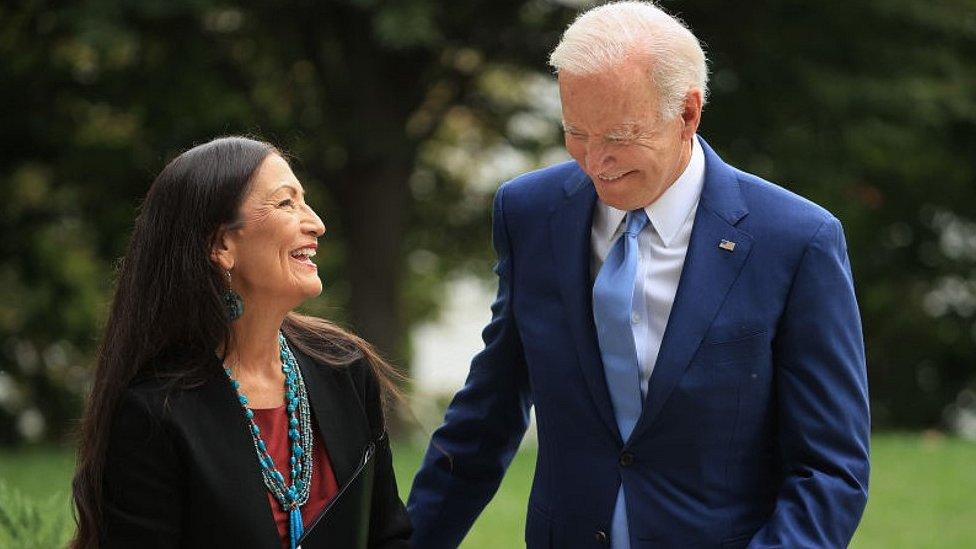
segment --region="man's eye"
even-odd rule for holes
[[[278,207],[289,207],[293,205],[294,204],[292,199],[286,199],[280,202],[279,201]]]

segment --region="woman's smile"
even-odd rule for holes
[[[291,259],[302,266],[303,269],[307,269],[311,271],[317,271],[317,265],[310,259],[316,255],[317,245],[313,243],[294,250],[289,254]]]

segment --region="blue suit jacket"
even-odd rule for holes
[[[464,389],[457,393],[415,479],[408,503],[418,548],[456,547],[497,488],[527,426],[530,406],[536,407],[539,452],[528,509],[525,537],[528,547],[604,547],[619,484],[625,484],[632,547],[844,547],[852,536],[866,503],[869,468],[869,409],[861,327],[841,224],[828,211],[775,185],[727,165],[702,141],[706,162],[705,181],[678,290],[638,424],[626,445],[619,434],[603,372],[591,309],[590,234],[596,189],[574,161],[517,177],[500,188],[494,202],[493,232],[499,286],[491,321],[482,334],[486,348],[474,358]],[[736,243],[732,252],[719,247],[722,239]]]

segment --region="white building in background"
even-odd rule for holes
[[[491,318],[490,306],[494,298],[494,291],[481,281],[473,277],[457,279],[448,283],[445,294],[447,300],[436,322],[425,323],[415,328],[412,333],[413,345],[412,370],[415,392],[429,396],[452,395],[464,384],[472,357],[483,348],[481,332]]]
[[[446,286],[445,301],[439,318],[435,321],[419,325],[412,332],[413,353],[411,374],[413,390],[411,405],[418,418],[430,432],[437,428],[443,419],[443,407],[463,385],[470,369],[471,359],[485,347],[480,334],[491,318],[490,306],[495,298],[494,283],[488,284],[474,277],[465,277],[450,281]],[[533,421],[526,436],[527,440],[535,440],[534,414]]]
[[[411,409],[426,429],[433,431],[443,420],[443,408],[463,385],[470,368],[471,359],[484,348],[480,334],[491,318],[490,306],[495,297],[496,283],[493,277],[488,284],[471,275],[447,282],[444,303],[438,319],[415,327],[410,335],[413,349]],[[486,144],[472,127],[469,134],[463,135],[450,144],[441,144],[438,150],[438,163],[441,169],[453,177],[467,182],[466,192],[481,198],[491,197],[502,182],[528,171],[570,159],[559,138],[537,156],[513,146],[506,140]],[[550,74],[539,74],[531,76],[520,75],[515,80],[521,83],[521,99],[529,109],[510,118],[506,133],[519,139],[544,143],[560,132],[561,112],[556,81]],[[535,440],[534,415],[526,439]],[[483,204],[484,200],[470,200],[471,205]],[[505,87],[506,97],[514,91]],[[562,0],[569,3],[587,0]]]

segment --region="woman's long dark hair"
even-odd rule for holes
[[[73,482],[74,510],[78,528],[71,548],[97,548],[102,514],[102,478],[112,419],[124,391],[135,378],[144,376],[164,378],[170,388],[189,388],[200,384],[215,373],[214,352],[230,343],[230,329],[222,299],[225,284],[223,272],[209,259],[217,229],[240,223],[240,210],[255,172],[267,156],[281,153],[271,144],[243,137],[223,137],[188,150],[171,161],[155,179],[141,207],[127,251],[121,263],[110,314],[98,352],[93,384],[81,426],[77,468]],[[379,382],[385,398],[396,393],[397,372],[364,341],[326,320],[289,313],[282,326],[284,333],[298,348],[321,363],[341,367],[365,357]]]

